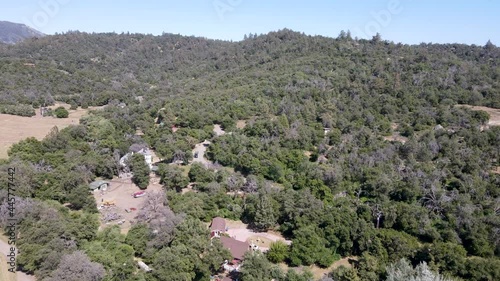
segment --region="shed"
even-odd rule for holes
[[[220,217],[214,217],[210,225],[211,237],[219,237],[220,235],[220,233],[222,233],[226,231],[226,224],[224,219]]]
[[[109,182],[105,181],[95,181],[91,183],[90,183],[89,187],[90,189],[95,191],[96,190],[106,190],[109,186]]]

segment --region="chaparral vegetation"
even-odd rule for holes
[[[489,42],[483,46],[455,44],[431,44],[409,45],[384,41],[379,35],[370,40],[357,40],[344,31],[336,38],[306,35],[286,29],[262,35],[250,34],[238,43],[186,36],[71,32],[23,41],[15,45],[0,45],[0,113],[28,116],[57,102],[69,104],[72,108],[56,108],[51,114],[60,118],[69,117],[74,109],[101,106],[65,128],[53,128],[44,139],[26,138],[10,146],[7,159],[0,160],[0,225],[7,230],[9,168],[15,168],[18,270],[36,275],[37,280],[109,280],[144,281],[203,280],[227,277],[242,280],[314,280],[314,268],[330,268],[320,280],[500,280],[500,174],[500,127],[490,122],[490,114],[477,108],[500,109],[500,49]],[[114,202],[95,199],[113,188],[112,178],[128,177],[143,190],[141,208],[125,210],[134,214],[130,229],[124,230]],[[228,221],[241,221],[255,237],[242,242],[227,234],[234,230]],[[164,187],[160,193],[148,189],[155,180]],[[333,266],[336,261],[350,256],[348,266]],[[265,234],[282,239],[266,241]],[[235,247],[245,247],[240,254]]]

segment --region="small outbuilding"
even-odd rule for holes
[[[150,267],[143,262],[142,261],[138,261],[138,266],[143,270],[146,272],[150,272],[153,270]]]
[[[109,186],[109,182],[105,181],[95,181],[91,183],[90,182],[89,188],[94,191],[97,190],[103,190],[101,191],[107,190],[107,189]]]
[[[210,227],[211,233],[211,237],[220,237],[220,234],[225,232],[226,230],[226,224],[225,219],[224,219],[220,217],[214,217],[212,221]]]

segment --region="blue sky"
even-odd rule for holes
[[[47,34],[61,33],[70,30],[77,30],[89,32],[138,32],[158,35],[163,32],[237,41],[242,39],[244,34],[253,33],[259,34],[284,28],[288,28],[308,34],[336,37],[341,30],[351,30],[352,35],[361,38],[370,38],[377,32],[381,33],[383,39],[412,44],[424,42],[443,43],[462,43],[484,45],[488,39],[500,47],[500,1],[492,0],[314,0],[305,1],[289,0],[183,0],[176,1],[162,0],[26,0],[1,0],[0,20],[24,23]]]

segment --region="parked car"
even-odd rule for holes
[[[141,197],[146,195],[146,191],[138,191],[136,192],[135,192],[131,195],[135,198]]]

